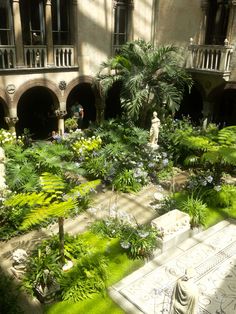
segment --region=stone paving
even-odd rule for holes
[[[198,314],[232,314],[236,313],[236,222],[232,220],[227,220],[221,222],[213,227],[190,238],[174,248],[155,258],[143,267],[110,288],[110,296],[123,307],[126,313],[139,313],[152,314],[169,313],[173,288],[178,278],[183,277],[186,268],[193,267],[197,273],[193,278],[199,289],[199,295]]]

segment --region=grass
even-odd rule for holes
[[[87,232],[80,236],[84,238],[92,247],[96,248],[96,251],[105,255],[109,258],[109,262],[108,269],[109,272],[107,285],[110,286],[117,282],[126,276],[140,267],[145,263],[140,260],[130,260],[127,256],[125,252],[121,247],[118,239],[101,238],[95,235],[90,232]],[[93,298],[76,303],[64,302],[58,302],[49,306],[46,306],[44,313],[51,314],[75,314],[79,313],[98,314],[104,314],[108,313],[117,314],[121,314],[125,313],[122,309],[111,300],[108,295],[103,296],[98,294],[90,296]]]
[[[232,218],[236,219],[236,199],[235,201],[231,207],[220,208],[220,207],[207,206],[206,219],[204,228],[206,229],[214,225],[223,220],[228,218]],[[187,199],[187,195],[184,191],[183,193],[179,192],[177,193],[175,193],[174,198],[176,200],[177,204],[179,204],[185,200]],[[182,209],[180,208],[179,208],[180,210]]]

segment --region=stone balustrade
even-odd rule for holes
[[[0,69],[8,69],[15,68],[16,62],[16,58],[15,47],[13,46],[0,46]]]
[[[189,48],[189,52],[190,52],[187,64],[187,68],[197,70],[209,71],[223,73],[225,74],[230,73],[230,64],[232,56],[233,51],[233,47],[229,45],[225,46],[215,45],[198,45],[190,44]]]
[[[28,68],[41,68],[46,66],[47,62],[47,53],[46,46],[41,46],[41,45],[39,46],[24,46],[24,51],[25,63]]]
[[[54,45],[54,60],[55,66],[60,67],[66,67],[73,66],[74,64],[74,47],[72,46],[60,46],[56,45],[55,47]]]

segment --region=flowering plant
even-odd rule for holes
[[[23,144],[22,139],[19,135],[19,137],[17,137],[15,132],[11,132],[4,129],[0,129],[0,145],[5,146],[3,145],[10,144],[14,144],[16,143],[21,145]]]
[[[91,136],[93,137],[89,138],[86,138],[82,137],[72,145],[73,150],[74,150],[79,157],[88,157],[89,154],[96,151],[101,148],[102,141],[100,137]]]

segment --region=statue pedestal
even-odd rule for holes
[[[160,145],[156,144],[149,143],[148,145],[153,149],[157,149],[160,147],[158,146]]]
[[[151,221],[151,225],[159,231],[160,235],[157,239],[158,246],[161,250],[163,252],[172,247],[185,240],[190,237],[191,230],[190,225],[190,216],[187,214],[176,209],[175,209]]]

